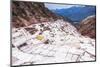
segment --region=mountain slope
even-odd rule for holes
[[[53,21],[58,19],[62,17],[56,15],[50,11],[49,12],[48,8],[45,7],[43,3],[31,2],[27,2],[17,1],[13,1],[12,4],[12,26],[14,27],[18,27],[16,28],[21,27],[22,27],[37,23],[39,23],[49,21]]]
[[[13,61],[13,65],[23,65],[40,64],[55,63],[68,62],[72,62],[89,61],[95,61],[95,40],[85,36],[82,36],[79,32],[78,34],[77,29],[68,22],[62,20],[58,20],[53,22],[39,23],[35,24],[25,27],[18,29],[20,28],[13,28],[12,33],[13,31],[12,43],[15,47],[11,50],[13,50],[12,53],[13,59],[19,59],[15,61]],[[32,33],[33,32],[35,33]]]
[[[96,18],[93,14],[93,16],[89,16],[83,20],[82,21],[79,25],[79,29],[78,27],[79,31],[79,33],[80,31],[82,35],[88,36],[92,38],[96,38]]]

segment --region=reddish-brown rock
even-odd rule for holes
[[[80,33],[83,35],[88,36],[92,38],[96,38],[96,18],[93,14],[93,16],[90,16],[86,18],[79,24],[79,28],[78,28]]]
[[[43,3],[33,2],[18,1],[13,1],[12,4],[12,24],[11,22],[12,26],[13,27],[17,27],[15,28],[27,26],[32,24],[44,22],[57,20],[58,18],[62,18],[58,16],[53,13],[49,10],[48,11],[48,7],[47,9]]]

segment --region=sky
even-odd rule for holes
[[[77,7],[85,7],[82,5],[71,5],[67,4],[69,5],[61,4],[53,4],[45,3],[45,7],[46,7],[51,10],[56,9],[62,9],[67,8],[65,9],[70,8],[74,6]]]

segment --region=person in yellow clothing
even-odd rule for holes
[[[41,41],[42,39],[43,41],[44,37],[43,35],[38,35],[37,34],[36,39]]]
[[[49,40],[48,39],[44,39],[46,38],[42,35],[37,35],[36,38],[37,40],[41,41],[45,44],[48,44],[49,42]]]

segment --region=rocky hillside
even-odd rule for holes
[[[12,4],[12,26],[18,28],[18,27],[22,27],[37,23],[45,22],[50,21],[54,21],[60,18],[62,18],[58,16],[53,13],[47,9],[43,3],[31,2],[25,2],[17,1],[13,1]]]
[[[79,33],[80,31],[82,35],[88,36],[92,38],[96,38],[96,31],[95,33],[96,29],[96,18],[93,14],[93,16],[90,16],[83,20],[80,24],[79,29],[78,27],[79,31]]]
[[[95,39],[94,39],[87,37],[83,36],[78,32],[77,31],[75,27],[68,22],[62,20],[58,20],[53,22],[39,23],[35,24],[25,27],[12,29],[12,44],[16,47],[13,47],[12,52],[12,57],[13,61],[12,62],[13,66],[20,65],[24,65],[41,64],[54,63],[69,62],[73,62],[90,61],[95,61]]]

